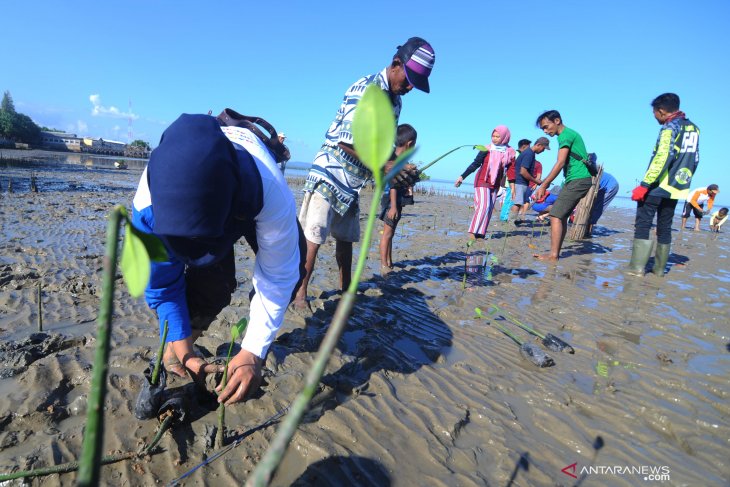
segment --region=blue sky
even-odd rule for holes
[[[226,107],[265,118],[286,134],[294,161],[311,162],[348,86],[361,76],[377,72],[388,64],[397,46],[414,34],[426,38],[437,51],[430,95],[415,90],[404,97],[401,122],[412,124],[419,131],[419,151],[414,159],[427,162],[457,145],[486,143],[495,125],[506,124],[511,128],[513,146],[521,137],[533,140],[541,134],[533,122],[543,109],[559,109],[566,124],[582,134],[590,151],[595,152],[627,193],[644,174],[659,127],[651,114],[650,100],[668,90],[680,94],[683,110],[701,128],[701,162],[692,187],[714,183],[721,186],[720,201],[730,201],[730,172],[720,168],[725,155],[723,132],[730,106],[726,91],[730,74],[728,18],[730,1],[689,1],[535,2],[421,2],[412,6],[401,2],[232,2],[148,1],[60,3],[28,1],[3,2],[1,38],[4,47],[0,71],[0,91],[11,91],[17,110],[31,116],[37,123],[85,135],[127,141],[128,121],[131,112],[133,136],[157,145],[161,131],[181,113],[217,113]],[[435,165],[430,172],[435,179],[455,179],[474,157],[464,148]],[[556,160],[554,149],[539,157],[548,170]]]

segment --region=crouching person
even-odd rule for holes
[[[269,139],[253,124],[261,120],[242,116],[231,110],[226,110],[218,117],[183,114],[165,130],[142,175],[133,203],[133,223],[139,230],[156,235],[165,244],[169,261],[151,264],[151,277],[145,293],[146,302],[156,313],[162,330],[166,321],[169,328],[163,361],[167,371],[182,376],[187,372],[198,382],[205,374],[218,371],[218,367],[195,355],[193,345],[222,309],[228,305],[237,285],[235,277],[234,244],[243,236],[256,254],[252,280],[254,292],[251,298],[249,323],[239,351],[229,362],[227,385],[217,399],[229,405],[242,400],[247,393],[253,392],[260,386],[262,362],[280,326],[296,286],[303,276],[304,238],[298,223],[294,199],[277,165],[278,140],[275,132]]]

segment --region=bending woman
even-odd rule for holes
[[[508,145],[510,138],[510,131],[506,126],[501,125],[496,127],[492,133],[492,142],[486,152],[479,152],[475,159],[455,182],[455,187],[459,187],[462,183],[471,173],[477,170],[474,182],[474,205],[475,211],[468,230],[472,239],[485,237],[495,202],[503,177],[505,168],[510,162],[514,163],[515,157],[515,150]]]

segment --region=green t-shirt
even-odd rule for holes
[[[582,158],[587,158],[588,154],[582,137],[575,131],[566,126],[558,136],[559,149],[567,148]],[[580,160],[569,156],[568,162],[564,167],[565,183],[575,179],[586,178],[592,177],[586,165]]]

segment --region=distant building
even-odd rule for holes
[[[149,158],[150,151],[147,147],[139,146],[127,145],[124,152],[125,157],[140,158]]]
[[[82,139],[76,136],[76,134],[71,134],[63,132],[41,131],[40,133],[41,147],[53,150],[68,150],[74,152],[80,152],[82,149]]]
[[[125,152],[126,144],[122,142],[107,140],[100,138],[92,138],[86,137],[82,139],[81,151],[91,153],[105,155],[114,155],[123,156]]]

